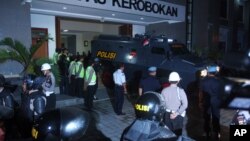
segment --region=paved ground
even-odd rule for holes
[[[117,116],[114,112],[112,104],[113,102],[113,95],[111,90],[107,90],[105,87],[101,86],[100,87],[97,92],[97,96],[99,99],[94,102],[94,110],[91,112],[89,112],[91,116],[91,121],[90,126],[85,136],[78,141],[119,141],[122,133],[125,128],[132,123],[135,118],[133,104],[137,97],[131,96],[125,98],[125,102],[123,107],[123,111],[127,114],[123,116]],[[189,97],[189,105],[187,114],[186,127],[184,130],[184,135],[198,141],[203,141],[206,139],[202,135],[203,132],[202,127],[202,116],[198,108],[197,102],[195,97]],[[235,111],[222,109],[221,112],[221,121],[222,133],[221,131],[222,136],[221,141],[229,141],[229,125],[233,116]],[[58,94],[57,101],[57,107],[70,106],[74,105],[75,106],[84,109],[82,103],[83,105],[84,100],[79,98],[74,98]]]
[[[135,98],[127,97],[126,96],[123,111],[127,114],[123,116],[118,116],[114,113],[112,104],[113,102],[113,95],[103,87],[98,89],[97,95],[100,99],[94,102],[94,110],[91,112],[89,112],[92,118],[91,126],[87,133],[88,136],[83,137],[81,140],[89,140],[93,141],[98,140],[103,141],[108,140],[115,141],[119,141],[124,128],[131,124],[135,117],[133,105]],[[184,135],[198,141],[203,141],[206,139],[202,135],[203,131],[202,130],[202,116],[199,110],[195,104],[195,100],[189,98],[190,103],[189,104],[189,108],[187,116],[188,117],[185,123],[186,127],[184,130]],[[222,117],[221,118],[221,126],[222,130],[221,134],[222,136],[221,141],[229,141],[229,125],[231,121],[234,111],[221,109],[221,113]],[[82,108],[84,107],[81,104],[76,106]]]

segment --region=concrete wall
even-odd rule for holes
[[[55,16],[42,15],[38,14],[31,14],[31,27],[34,28],[46,28],[48,29],[48,33],[51,38],[53,38],[53,42],[52,40],[49,40],[48,45],[48,53],[49,53],[48,55],[51,59],[55,51],[56,45],[56,41],[55,24]]]
[[[31,39],[30,18],[30,6],[31,5],[27,4],[22,5],[20,0],[1,0],[0,9],[0,40],[1,40],[6,37],[10,37],[14,39],[19,41],[29,48],[31,44]],[[8,61],[4,63],[0,63],[0,73],[7,75],[14,74],[18,74],[22,71],[23,67],[18,63],[14,61]],[[2,45],[1,48],[3,48]]]

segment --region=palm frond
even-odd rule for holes
[[[9,51],[4,49],[0,49],[0,62],[5,62],[6,61],[11,57],[9,53],[8,54]]]
[[[10,51],[6,49],[0,49],[0,62],[4,62],[10,59],[13,60],[17,61],[18,62],[22,65],[25,66],[25,63],[23,62],[21,56],[20,58],[20,54],[19,56],[15,51]]]
[[[16,53],[19,54],[20,57],[18,58],[21,60],[17,60],[18,62],[22,61],[22,63],[27,64],[28,64],[28,63],[30,59],[30,53],[28,52],[26,47],[20,42],[9,37],[8,37],[4,38],[4,39],[0,41],[0,45],[3,45],[8,47],[12,49],[11,50],[18,52]]]

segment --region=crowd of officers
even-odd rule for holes
[[[88,55],[78,55],[80,54],[74,55],[69,55],[68,51],[69,50],[65,48],[59,49],[61,48],[57,48],[55,53],[53,56],[53,63],[58,66],[60,75],[60,82],[59,86],[60,90],[60,94],[64,94],[69,95],[76,97],[83,97],[84,95],[83,93],[84,89],[78,89],[81,88],[85,88],[85,89],[89,86],[95,85],[97,89],[98,86],[98,83],[97,83],[93,81],[97,81],[98,73],[100,69],[100,65],[98,57],[93,60],[91,59],[91,55],[89,52]],[[93,67],[94,71],[90,71],[92,70]]]
[[[16,102],[13,96],[11,91],[6,86],[6,82],[4,76],[0,74],[0,106],[9,109],[15,111],[14,115],[6,117],[2,117],[2,110],[0,120],[3,120],[5,125],[0,131],[4,129],[6,134],[5,137],[7,140],[13,138],[11,130],[7,128],[14,124],[13,120],[17,122],[16,124],[18,127],[18,133],[20,133],[21,138],[26,138],[31,137],[31,129],[34,121],[42,114],[47,111],[52,110],[56,108],[56,93],[55,95],[56,79],[54,74],[52,71],[52,66],[58,66],[60,75],[60,79],[59,83],[60,89],[60,94],[66,94],[77,97],[84,97],[85,102],[84,102],[86,110],[91,110],[93,106],[94,95],[95,95],[98,86],[97,84],[98,78],[97,74],[99,67],[98,59],[93,60],[89,59],[91,56],[68,56],[68,49],[58,49],[53,59],[53,64],[46,63],[42,64],[41,69],[42,75],[38,76],[33,74],[25,74],[22,80],[21,103]],[[85,89],[86,93],[83,93]],[[15,119],[17,116],[18,120]]]
[[[182,136],[182,132],[184,125],[184,120],[188,106],[188,101],[187,96],[184,89],[183,89],[178,85],[181,80],[180,74],[174,71],[169,74],[168,84],[161,85],[159,81],[156,76],[157,68],[153,66],[148,68],[148,76],[142,79],[141,80],[139,85],[138,92],[140,96],[147,92],[159,92],[162,97],[163,97],[164,101],[165,110],[164,115],[162,120],[165,125],[178,136]],[[217,140],[221,138],[220,131],[220,108],[222,101],[222,93],[223,95],[222,88],[223,88],[222,83],[218,77],[217,78],[218,67],[213,65],[206,68],[206,76],[200,79],[199,92],[199,105],[203,115],[204,121],[204,136],[207,139]],[[122,91],[117,88],[123,89],[122,81],[116,81],[119,80],[115,75],[116,72],[114,74],[114,81],[116,85],[115,88],[115,97],[119,91]],[[123,115],[120,108],[120,110],[115,112],[119,115]],[[124,66],[117,70],[124,71]],[[126,88],[124,88],[122,93],[126,92]],[[118,97],[117,99],[123,103]],[[118,103],[117,107],[121,107]],[[121,78],[124,77],[122,73]],[[212,125],[209,124],[212,123]]]
[[[87,110],[91,110],[93,106],[94,95],[95,95],[98,85],[98,73],[100,70],[100,64],[98,58],[91,60],[91,55],[85,56],[77,55],[79,56],[68,56],[68,49],[57,49],[53,57],[54,62],[53,63],[58,66],[60,74],[60,94],[66,94],[77,97],[84,97],[84,104]],[[182,135],[183,122],[188,106],[188,102],[186,94],[184,90],[177,85],[181,80],[181,78],[177,72],[171,72],[169,76],[169,83],[163,89],[159,81],[156,77],[156,67],[153,66],[148,69],[148,77],[141,79],[138,90],[139,95],[143,95],[146,91],[153,91],[160,92],[164,98],[166,110],[163,120],[166,126],[170,129],[178,136]],[[30,75],[25,76],[23,83],[23,92],[20,112],[23,119],[22,124],[30,125],[37,117],[44,112],[55,108],[55,104],[56,100],[54,91],[56,83],[55,81],[55,77],[51,70],[51,64],[46,63],[41,66],[41,71],[45,74],[43,78]],[[217,68],[211,67],[207,69],[208,74],[200,83],[200,93],[199,97],[200,107],[203,111],[204,119],[204,130],[207,137],[210,137],[212,130],[217,138],[220,138],[220,120],[219,107],[221,103],[221,92],[220,94],[221,83],[216,76]],[[115,84],[114,90],[115,94],[115,111],[117,115],[125,115],[122,111],[124,100],[123,96],[127,93],[126,82],[126,78],[124,72],[125,67],[122,63],[117,70],[113,74],[113,80]],[[5,96],[12,92],[4,90],[4,78],[1,77],[0,94],[1,100],[2,102]],[[8,106],[13,107],[10,102],[7,101],[3,103]],[[212,129],[210,126],[210,120],[212,120]],[[87,92],[84,94],[84,89]],[[29,130],[21,130],[24,131],[31,131]]]

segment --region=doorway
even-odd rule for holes
[[[48,36],[48,29],[46,28],[32,28],[32,45],[34,45],[41,41],[41,39],[47,36]],[[47,41],[43,43],[36,52],[33,57],[34,58],[41,58],[48,57],[48,43]]]

